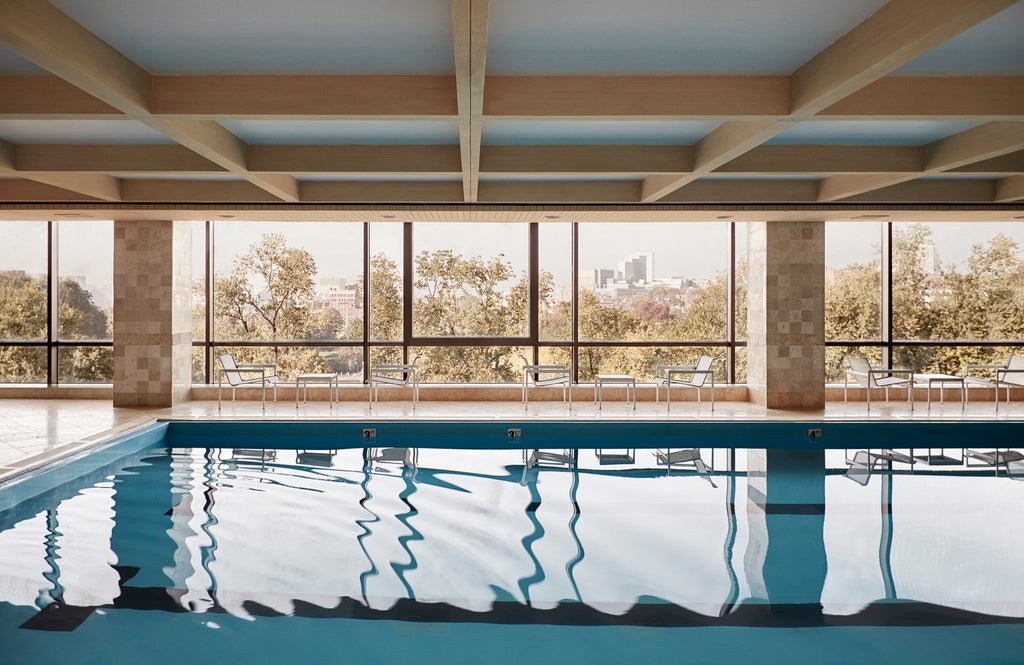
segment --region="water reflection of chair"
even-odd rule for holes
[[[235,461],[254,461],[267,462],[276,460],[277,450],[273,449],[253,448],[235,448],[231,450],[232,455],[231,459]]]
[[[965,449],[964,453],[967,466],[978,466],[971,464],[971,459],[976,460],[982,464],[994,467],[997,474],[1000,466],[1004,467],[1006,476],[1017,479],[1024,479],[1024,453],[1013,449],[999,450],[999,449],[987,451],[983,450]]]
[[[636,448],[624,449],[613,451],[606,449],[596,449],[595,453],[600,465],[621,465],[634,464],[636,456]]]
[[[578,450],[574,449],[549,450],[533,449],[523,449],[523,461],[526,469],[539,465],[576,466],[578,461]]]
[[[879,451],[865,450],[856,451],[852,458],[847,456],[846,461],[849,466],[846,477],[862,485],[866,485],[872,473],[881,466],[890,469],[893,462],[903,463],[911,465],[916,464],[918,460],[907,454],[888,449],[884,449]]]
[[[670,474],[673,466],[685,468],[693,468],[699,475],[707,480],[713,487],[717,487],[713,481],[709,471],[702,459],[699,449],[694,448],[674,450],[668,449],[655,449],[654,455],[659,465],[666,466]]]
[[[373,463],[381,463],[400,464],[404,467],[410,469],[417,469],[419,448],[364,448],[363,453],[364,464],[369,465]]]
[[[333,456],[337,454],[337,450],[301,450],[296,452],[296,459],[297,463],[310,466],[331,467],[333,463]]]

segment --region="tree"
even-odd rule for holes
[[[236,258],[231,274],[215,279],[215,301],[216,329],[220,338],[261,341],[273,341],[338,338],[337,326],[331,326],[324,312],[314,310],[316,263],[309,251],[288,246],[282,234],[264,234],[246,253]],[[288,347],[240,347],[234,350],[240,362],[271,362],[278,365],[278,373],[286,380],[301,372],[327,371],[327,361],[315,349]]]
[[[46,279],[28,276],[24,271],[1,271],[0,276],[0,339],[34,340],[43,341],[47,338],[47,304]],[[64,340],[98,340],[109,339],[111,335],[111,323],[108,313],[96,306],[91,293],[73,279],[61,278],[58,284],[58,336]],[[62,348],[58,355],[59,380],[63,382],[110,382],[113,376],[112,353],[108,347],[71,346]],[[46,380],[46,351],[40,347],[1,347],[0,352],[0,380],[12,382],[40,382]]]

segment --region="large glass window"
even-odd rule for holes
[[[0,382],[9,383],[46,382],[46,347],[2,344],[6,342],[45,342],[47,338],[47,240],[48,226],[46,222],[3,222],[2,226],[5,242],[0,243],[0,345]]]
[[[1003,362],[1005,349],[992,344],[1002,341],[1016,341],[1024,338],[1024,226],[1012,223],[963,223],[942,222],[938,223],[893,223],[892,276],[892,296],[894,356],[903,365],[919,371],[962,373],[967,364]],[[944,344],[901,344],[899,343],[934,341]],[[955,342],[976,342],[972,344],[959,344]]]
[[[879,222],[828,222],[825,226],[825,339],[831,341],[849,343],[841,346],[829,346],[826,350],[826,376],[829,381],[841,381],[843,377],[842,359],[847,355],[864,355],[860,346],[850,342],[877,341],[882,340],[882,258],[881,253],[884,225]],[[879,355],[871,352],[872,358]]]
[[[572,308],[573,286],[572,275],[573,243],[571,223],[540,223],[538,245],[539,277],[538,297],[539,303],[539,340],[544,341],[572,341]]]
[[[285,381],[302,372],[323,372],[336,365],[343,367],[342,374],[351,373],[352,364],[347,353],[340,354],[330,342],[363,340],[363,225],[358,223],[289,223],[219,222],[215,224],[213,329],[215,341],[235,344],[236,359],[242,362],[269,362],[277,365],[279,374]]]
[[[729,225],[725,223],[686,223],[592,224],[579,224],[579,337],[581,341],[629,341],[724,340],[726,335],[729,253]]]
[[[524,224],[484,223],[427,223],[414,226],[413,335],[419,337],[524,337],[528,335],[528,226]]]
[[[113,222],[107,221],[61,223],[58,236],[59,295],[58,336],[60,340],[110,340],[112,335],[113,277]]]
[[[653,376],[654,363],[690,363],[705,349],[720,357],[718,381],[725,382],[734,370],[729,365],[744,354],[726,353],[735,336],[729,333],[730,223],[580,225],[552,220],[540,224],[371,222],[363,225],[217,222],[214,229],[213,339],[202,342],[196,315],[197,344],[209,353],[229,347],[244,362],[274,362],[285,379],[299,371],[323,370],[328,339],[361,352],[366,365],[410,361],[419,355],[422,379],[431,382],[519,382],[522,361],[566,364],[585,382],[596,371],[631,371],[639,377]],[[318,295],[310,296],[310,285],[360,285],[358,251],[370,258],[364,272],[369,284],[368,326],[347,327],[317,310]],[[269,281],[291,275],[291,302],[276,294]],[[585,260],[599,267],[590,271],[612,280],[600,287],[588,282]],[[324,276],[324,266],[352,265],[348,271]],[[351,253],[330,255],[330,247],[340,241]],[[736,307],[745,318],[745,297],[738,298]],[[201,303],[199,262],[195,303]],[[641,247],[659,247],[655,267],[655,252],[642,252]],[[352,227],[341,240],[338,228]],[[285,323],[272,324],[272,313]]]
[[[369,280],[370,284],[369,337],[370,341],[401,341],[403,336],[404,315],[403,240],[404,225],[400,223],[388,222],[370,224],[370,261]]]

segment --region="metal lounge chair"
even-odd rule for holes
[[[523,368],[522,401],[528,407],[528,395],[530,387],[539,387],[562,386],[563,394],[563,403],[568,398],[569,409],[572,410],[572,397],[571,374],[569,370],[565,365],[543,364],[531,364],[523,354],[518,354],[524,363]]]
[[[698,405],[701,401],[701,390],[710,378],[711,398],[711,410],[714,411],[714,373],[711,367],[714,360],[711,355],[701,355],[695,365],[657,365],[655,369],[656,401],[660,401],[660,390],[662,386],[666,387],[667,399],[667,410],[671,411],[671,389],[675,386],[697,388]]]
[[[993,386],[995,390],[995,408],[998,413],[999,407],[999,388],[1003,387],[1006,391],[1006,400],[1009,404],[1011,387],[1024,387],[1024,354],[1011,354],[1004,365],[992,364],[967,364],[964,379],[966,385],[980,385]],[[995,374],[993,379],[978,374],[979,370],[991,371]]]
[[[847,394],[849,378],[853,377],[858,385],[866,389],[867,401],[867,409],[870,410],[871,400],[871,389],[876,388],[885,388],[886,403],[889,399],[889,387],[907,387],[910,407],[913,411],[913,375],[912,370],[906,369],[873,367],[866,358],[847,355],[844,359],[844,404],[847,400]],[[906,374],[906,379],[895,375],[897,374]]]
[[[419,379],[417,363],[421,356],[417,354],[412,363],[388,364],[378,364],[371,369],[369,377],[370,406],[371,410],[374,401],[379,401],[379,389],[380,385],[403,387],[411,385],[413,394],[413,408],[415,409],[418,401]]]
[[[219,360],[222,366],[218,374],[218,411],[221,411],[221,395],[222,383],[225,379],[232,389],[232,401],[235,401],[235,388],[242,385],[262,385],[262,404],[265,412],[266,390],[267,385],[272,385],[274,389],[274,401],[277,402],[277,385],[279,378],[276,373],[276,364],[237,364],[232,353],[219,355]],[[250,374],[250,378],[245,377]]]

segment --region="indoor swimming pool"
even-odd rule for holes
[[[1019,663],[1024,652],[1024,529],[1019,528],[1024,476],[1017,454],[1022,423],[522,423],[157,423],[75,458],[0,485],[0,663],[354,662],[534,663],[715,662],[802,663]]]

